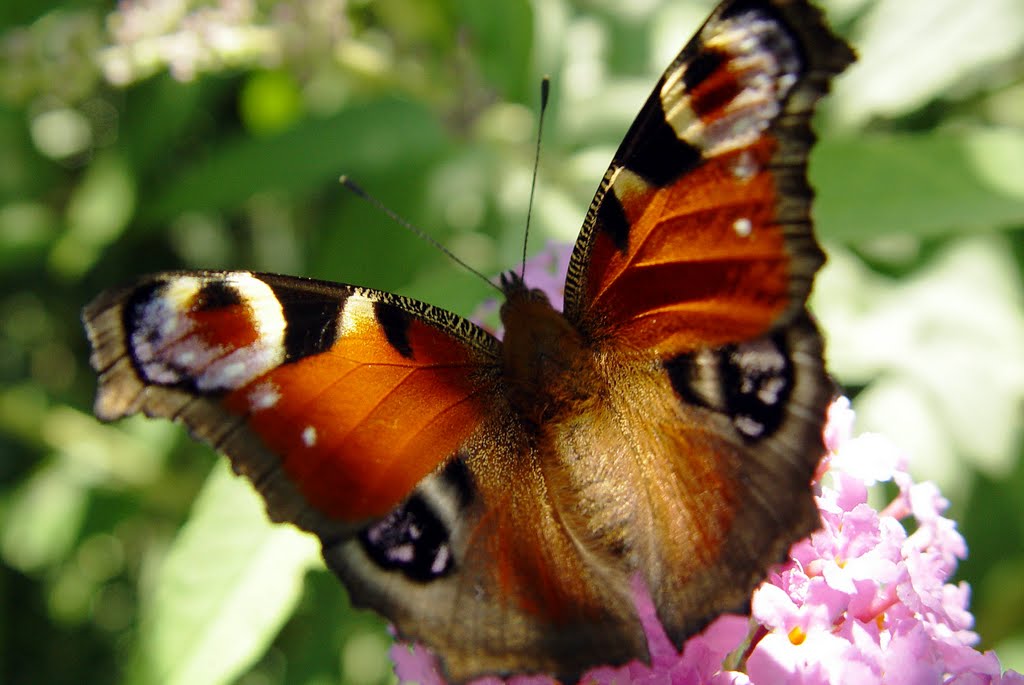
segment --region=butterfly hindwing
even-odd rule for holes
[[[720,348],[708,348],[670,367],[644,354],[609,353],[607,382],[612,390],[602,425],[615,426],[586,452],[603,454],[594,460],[598,464],[614,463],[615,483],[626,484],[628,524],[614,532],[624,537],[630,565],[646,580],[663,626],[677,646],[723,612],[744,612],[753,590],[771,566],[782,561],[791,545],[821,525],[810,484],[824,448],[821,433],[826,406],[833,392],[823,367],[821,339],[810,320],[802,317],[770,337]],[[594,462],[571,471],[578,482],[586,482]],[[615,492],[605,487],[606,497]]]
[[[579,554],[580,549],[549,500],[544,472],[537,460],[538,453],[522,443],[517,427],[501,420],[489,426],[485,440],[470,442],[445,470],[429,475],[400,507],[353,538],[324,543],[324,556],[330,568],[344,581],[355,604],[374,608],[394,624],[399,639],[428,646],[440,657],[446,680],[461,684],[483,674],[548,673],[572,682],[597,659],[617,664],[647,654],[643,637],[622,570],[594,563]]]

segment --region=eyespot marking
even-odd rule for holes
[[[365,552],[376,564],[386,571],[400,572],[409,579],[418,582],[427,582],[451,573],[455,566],[449,542],[449,531],[424,498],[415,493],[404,503],[377,522],[362,531],[359,535],[359,540]]]

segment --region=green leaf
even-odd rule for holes
[[[0,206],[0,270],[24,268],[28,264],[36,262],[49,246],[57,234],[59,223],[57,213],[49,206],[40,202],[24,201],[26,202],[14,202]]]
[[[176,168],[176,152],[179,148],[187,149],[194,136],[205,133],[203,123],[208,123],[211,111],[217,107],[231,81],[210,79],[185,83],[174,80],[170,75],[162,74],[132,86],[124,92],[123,116],[118,120],[118,146],[124,153],[137,174],[147,181],[156,180],[169,168]]]
[[[522,0],[507,0],[497,3],[482,3],[475,0],[461,0],[458,4],[458,17],[466,23],[474,48],[474,62],[481,70],[488,84],[502,88],[502,99],[517,99],[533,97],[539,86],[531,90],[530,83],[533,36],[533,13],[531,4]]]
[[[102,249],[116,240],[127,227],[135,211],[137,200],[135,178],[123,158],[115,153],[108,152],[97,157],[88,168],[69,198],[66,213],[67,230],[56,243],[50,254],[49,266],[56,274],[69,279],[77,278],[93,266]]]
[[[891,117],[913,111],[931,100],[966,94],[984,87],[984,73],[1003,63],[1010,68],[1024,41],[1024,4],[1017,0],[977,0],[967,3],[960,0],[882,0],[869,7],[852,40],[861,58],[838,83],[833,105],[846,125],[861,124],[876,116]]]
[[[258,136],[272,134],[286,129],[298,119],[303,107],[299,83],[290,73],[282,70],[253,73],[246,81],[241,92],[239,106],[240,114],[248,130]]]
[[[897,234],[932,236],[965,231],[1009,228],[1024,223],[1024,132],[1008,130],[978,130],[966,132],[871,136],[839,140],[822,140],[814,155],[810,173],[817,196],[814,213],[823,237],[850,242]]]
[[[287,526],[269,524],[260,498],[248,483],[232,474],[224,459],[211,474],[189,519],[164,560],[153,594],[145,605],[138,646],[127,683],[159,683],[189,685],[208,685],[232,681],[260,656],[292,612],[301,592],[304,575],[318,557],[318,546],[313,538]]]
[[[963,476],[965,463],[994,477],[1005,477],[1017,459],[1014,450],[1023,426],[1020,408],[1024,402],[1024,323],[1023,296],[1009,243],[1001,234],[971,235],[949,243],[922,267],[903,280],[890,280],[868,271],[852,254],[840,248],[831,249],[829,263],[819,278],[812,299],[828,338],[827,350],[829,367],[842,383],[866,386],[854,401],[860,429],[885,434],[907,452],[914,474],[937,481],[946,495],[963,495],[967,484]]]
[[[87,492],[69,471],[67,464],[57,459],[51,459],[20,486],[4,504],[4,522],[0,527],[0,555],[6,563],[24,573],[37,572],[67,557],[78,535],[87,509]]]
[[[361,169],[389,169],[438,156],[444,149],[445,137],[435,116],[423,107],[395,100],[379,100],[345,110],[327,119],[307,118],[287,131],[272,137],[240,137],[217,145],[203,158],[188,166],[175,178],[165,179],[162,191],[152,199],[144,218],[155,225],[186,211],[217,210],[234,207],[260,192],[299,193],[334,183],[343,172],[358,175]]]

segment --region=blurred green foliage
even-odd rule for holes
[[[553,88],[534,214],[534,243],[572,240],[613,150],[658,74],[711,7],[709,1],[509,0],[293,0],[277,3],[123,2],[113,10],[103,2],[4,3],[0,18],[0,683],[382,683],[392,678],[384,654],[388,642],[379,619],[350,609],[343,591],[323,569],[313,542],[288,528],[269,526],[251,490],[173,425],[139,419],[103,426],[89,415],[93,386],[78,311],[98,291],[157,269],[220,267],[280,271],[391,289],[469,314],[487,289],[335,183],[346,172],[483,272],[496,272],[516,263],[526,211],[540,75],[551,73]],[[832,0],[825,9],[863,55],[824,106],[812,171],[820,233],[831,255],[813,301],[828,335],[831,367],[856,404],[862,429],[882,431],[907,449],[917,476],[940,482],[971,548],[959,576],[971,583],[982,648],[997,648],[1005,666],[1024,671],[1024,465],[1021,436],[1024,401],[1024,240],[1024,5],[1014,0]]]

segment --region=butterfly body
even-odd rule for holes
[[[502,340],[451,312],[403,297],[357,286],[251,272],[167,272],[100,295],[83,312],[100,383],[95,413],[106,421],[138,412],[177,420],[230,459],[266,499],[269,515],[319,536],[325,560],[360,606],[372,607],[393,622],[400,636],[435,648],[450,679],[461,682],[483,674],[546,672],[572,681],[592,665],[648,658],[633,599],[637,581],[647,588],[668,635],[678,645],[724,611],[743,611],[755,586],[796,541],[820,525],[810,485],[824,447],[821,432],[832,387],[824,368],[821,339],[805,301],[823,257],[811,230],[806,160],[813,139],[809,117],[832,78],[854,58],[805,0],[725,0],[668,68],[623,141],[599,187],[569,261],[563,312],[512,272],[503,277]]]
[[[598,391],[594,386],[597,372],[592,353],[579,331],[552,307],[546,295],[538,290],[530,290],[517,276],[510,274],[505,280],[506,299],[500,311],[504,330],[502,345],[502,380],[504,391],[520,420],[540,429],[553,417],[568,412],[583,412],[583,408]]]

